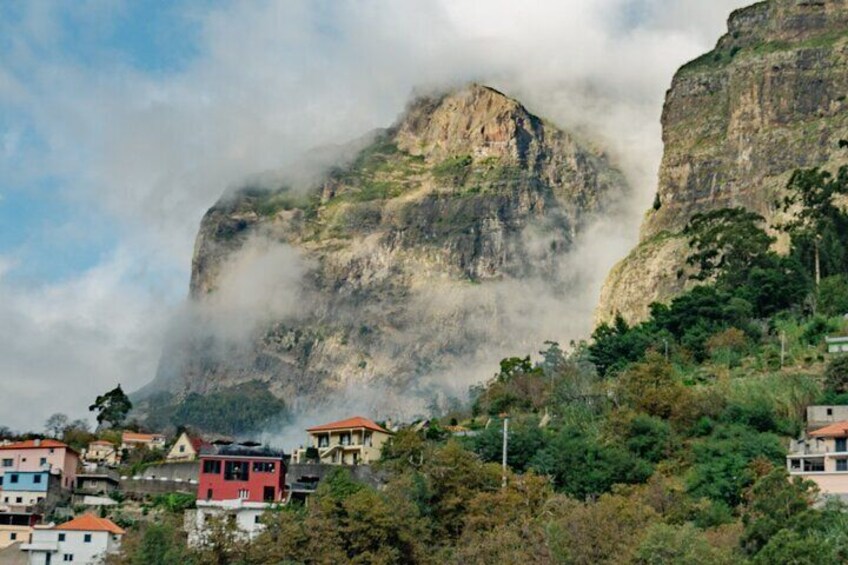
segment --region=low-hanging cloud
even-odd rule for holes
[[[141,271],[177,273],[186,281],[194,237],[201,214],[222,192],[252,174],[293,164],[312,147],[339,144],[392,122],[415,88],[434,89],[474,80],[492,84],[524,102],[533,111],[607,149],[635,188],[616,221],[593,226],[574,256],[581,266],[582,306],[567,314],[588,328],[587,302],[609,268],[635,241],[639,220],[653,193],[661,149],[659,117],[664,92],[676,67],[708,49],[723,31],[727,14],[745,3],[739,0],[570,0],[561,2],[490,0],[485,2],[445,0],[438,2],[264,2],[216,4],[203,14],[186,7],[186,17],[199,30],[195,56],[179,69],[159,73],[133,67],[117,55],[102,58],[96,66],[62,56],[62,3],[28,3],[21,21],[1,22],[0,95],[0,124],[0,191],[23,190],[44,178],[59,179],[63,196],[116,221],[119,253],[109,253],[97,267],[59,282],[25,287],[0,277],[3,317],[27,329],[27,341],[6,339],[8,361],[0,367],[0,398],[8,398],[31,386],[32,390],[73,389],[90,397],[111,382],[139,386],[152,377],[165,334],[162,320],[178,307],[184,287],[166,290],[111,273],[127,261]],[[37,427],[51,409],[77,414],[84,409],[77,398],[33,395],[26,415],[11,405],[0,413],[0,423]],[[77,10],[95,24],[122,6],[88,1]],[[115,298],[103,303],[96,292],[108,284]],[[62,347],[64,331],[73,333],[74,346]],[[52,323],[43,323],[44,309],[50,309]],[[133,344],[128,351],[119,335]],[[100,329],[88,333],[89,322]]]

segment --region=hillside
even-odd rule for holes
[[[771,0],[739,10],[730,15],[727,34],[720,39],[715,49],[679,69],[667,94],[662,120],[665,150],[659,174],[659,187],[654,207],[646,213],[638,246],[611,271],[602,292],[597,315],[599,321],[610,321],[617,311],[629,322],[645,320],[650,302],[664,302],[679,294],[688,284],[683,267],[688,245],[679,233],[695,214],[739,205],[763,215],[769,222],[779,217],[775,201],[780,197],[792,171],[799,167],[825,166],[832,169],[847,161],[845,152],[838,149],[838,140],[848,137],[848,1],[819,1]]]
[[[494,367],[470,380],[468,366],[475,359],[503,354],[518,341],[535,348],[546,338],[529,319],[540,304],[555,307],[565,288],[562,282],[562,261],[585,224],[627,188],[624,179],[601,154],[527,110],[520,103],[488,87],[473,85],[447,94],[417,98],[392,127],[376,133],[349,162],[337,166],[305,188],[281,181],[263,181],[224,195],[202,218],[192,266],[191,298],[194,311],[163,356],[154,388],[182,395],[193,392],[206,393],[259,381],[292,406],[312,404],[331,391],[348,390],[347,404],[356,403],[357,393],[378,388],[387,394],[366,394],[368,403],[377,398],[392,408],[421,405],[446,383],[462,391]]]

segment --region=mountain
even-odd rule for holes
[[[665,150],[659,173],[659,186],[655,204],[645,217],[638,246],[611,271],[604,286],[597,313],[599,321],[609,321],[618,312],[629,322],[645,319],[650,303],[668,301],[690,284],[685,267],[688,245],[680,233],[694,214],[727,207],[742,206],[763,215],[769,222],[780,218],[776,203],[794,168],[820,166],[834,169],[848,158],[837,142],[848,137],[848,3],[844,0],[775,0],[758,3],[731,14],[727,33],[719,41],[715,49],[681,68],[676,74],[666,98],[662,119]]]
[[[394,125],[371,135],[347,161],[324,172],[317,181],[293,183],[269,174],[225,195],[203,216],[192,262],[190,311],[174,332],[151,390],[169,391],[177,400],[191,393],[206,394],[259,381],[295,409],[324,401],[335,392],[351,406],[357,397],[390,405],[430,397],[445,384],[464,391],[470,383],[488,376],[489,352],[520,353],[519,343],[538,348],[544,338],[533,318],[542,299],[544,315],[563,318],[556,301],[566,293],[563,259],[590,219],[627,190],[624,178],[603,155],[496,90],[475,84],[449,93],[416,98]]]

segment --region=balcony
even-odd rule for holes
[[[843,454],[848,455],[848,446],[838,444],[832,448],[830,442],[823,440],[811,439],[805,440],[790,440],[788,453],[789,457],[795,457],[809,455],[832,455]]]

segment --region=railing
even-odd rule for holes
[[[845,449],[830,449],[829,444],[823,441],[809,440],[805,442],[791,439],[788,452],[789,456],[810,455],[830,455],[843,454],[848,455],[848,447]]]

